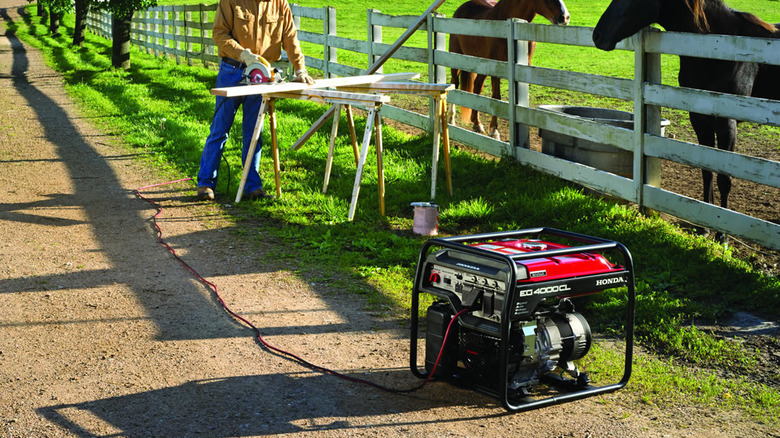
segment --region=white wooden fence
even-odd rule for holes
[[[419,31],[427,34],[428,48],[401,47],[392,58],[418,62],[430,82],[447,83],[446,69],[452,66],[509,80],[509,102],[457,91],[451,92],[448,101],[507,119],[511,127],[509,142],[498,141],[455,126],[450,126],[450,137],[454,140],[497,156],[509,155],[531,167],[619,198],[776,249],[780,249],[780,225],[688,198],[645,183],[644,164],[648,158],[660,158],[711,170],[780,189],[780,162],[767,160],[701,146],[660,136],[660,106],[780,126],[780,101],[729,95],[664,85],[660,81],[660,53],[773,64],[780,65],[780,40],[713,35],[696,35],[646,30],[619,44],[617,49],[635,51],[635,79],[625,79],[525,65],[525,40],[592,47],[592,28],[539,25],[516,20],[498,22],[451,19],[433,14]],[[336,9],[328,7],[320,9],[293,5],[293,16],[322,21],[322,33],[299,30],[299,40],[323,46],[320,59],[307,50],[306,66],[320,70],[327,76],[347,76],[365,73],[368,66],[391,47],[382,41],[382,27],[408,28],[416,21],[415,16],[392,16],[369,10],[366,41],[336,36]],[[212,63],[218,62],[211,36],[211,21],[216,5],[158,7],[137,13],[133,20],[132,41],[148,51],[175,57],[177,61]],[[528,83],[634,101],[634,130],[626,129],[528,107]],[[528,149],[528,125],[634,152],[634,173],[630,179]],[[508,39],[509,63],[448,53],[445,42],[447,34],[491,36]],[[431,130],[430,117],[391,106],[383,110],[383,115],[415,127]],[[339,50],[366,54],[366,69],[340,64],[337,57]],[[98,12],[90,14],[90,30],[110,38],[110,19]]]

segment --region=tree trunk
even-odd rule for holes
[[[40,17],[40,23],[44,25],[47,25],[49,16],[49,9],[43,0],[39,0],[40,4],[41,4]]]
[[[85,33],[87,21],[87,17],[90,7],[90,0],[75,0],[75,21],[73,39],[73,46],[83,47],[85,39]]]
[[[60,25],[61,18],[63,17],[63,12],[58,12],[50,11],[49,16],[49,28],[51,35],[55,37],[59,37],[60,35],[59,29]]]
[[[130,68],[130,41],[131,19],[133,14],[132,11],[123,16],[112,14],[112,66],[116,68],[121,68],[126,70]]]
[[[43,3],[43,0],[38,0],[37,3],[37,15],[40,17],[44,16],[46,14],[46,10]]]

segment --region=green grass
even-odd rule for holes
[[[440,232],[450,235],[517,229],[545,225],[623,242],[633,254],[637,276],[637,334],[641,345],[654,354],[639,356],[628,392],[644,403],[698,403],[724,408],[740,406],[762,421],[777,422],[780,416],[779,390],[734,379],[718,379],[712,370],[721,367],[749,369],[756,355],[736,342],[721,340],[695,328],[693,322],[721,320],[737,309],[773,316],[780,312],[780,279],[765,276],[712,241],[691,235],[653,216],[642,216],[631,206],[587,194],[580,188],[532,170],[512,160],[493,160],[456,148],[452,152],[454,196],[445,196],[443,180],[439,180]],[[246,214],[258,218],[258,232],[249,236],[268,248],[270,258],[291,265],[297,275],[333,290],[362,295],[371,309],[405,320],[418,252],[425,239],[412,233],[412,201],[428,200],[430,184],[430,137],[412,137],[389,127],[384,128],[386,194],[386,217],[378,214],[375,161],[367,162],[355,222],[346,221],[355,167],[347,135],[339,136],[328,194],[321,193],[330,128],[327,124],[298,152],[288,148],[325,110],[320,104],[283,99],[277,103],[283,196],[275,203],[242,204],[234,220],[239,223]],[[215,104],[208,90],[214,84],[215,72],[204,68],[183,66],[133,50],[130,71],[110,69],[110,43],[89,34],[84,49],[69,47],[73,17],[66,17],[62,38],[52,38],[36,20],[11,25],[19,37],[42,50],[48,61],[64,75],[66,88],[100,126],[155,164],[185,176],[194,176]],[[617,288],[591,297],[578,307],[598,332],[609,335],[621,334],[626,290]],[[217,192],[220,200],[232,200],[239,181],[241,128],[237,123],[231,134]],[[537,64],[560,68],[564,58],[576,68],[595,72],[616,68],[586,56],[539,51]],[[364,34],[365,9],[334,0],[339,11],[340,29],[348,27],[357,36]],[[568,2],[574,25],[593,25],[604,2],[587,2]],[[619,374],[623,364],[606,349],[601,349],[585,358],[605,376]],[[387,13],[417,15],[427,6],[410,1],[393,3],[382,10]],[[541,92],[534,94],[535,103],[569,103],[572,96]],[[270,155],[265,153],[262,163],[263,180],[274,183]],[[441,11],[450,15],[456,4],[447,3]],[[356,130],[361,133],[366,120],[358,116]],[[732,3],[750,5],[762,3],[756,0]],[[340,132],[347,131],[346,120],[342,118]],[[241,238],[247,238],[247,232],[235,227]],[[322,6],[320,2],[306,2],[305,6]]]

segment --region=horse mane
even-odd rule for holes
[[[774,25],[767,22],[763,20],[751,13],[741,12],[741,17],[753,25],[761,28],[767,31],[771,34],[775,34],[778,33],[778,28]]]
[[[709,32],[710,28],[704,8],[705,0],[686,0],[686,4],[692,13],[694,18],[694,22],[697,28],[702,31]]]
[[[694,19],[694,23],[700,31],[707,32],[711,31],[705,10],[705,3],[709,2],[710,5],[722,8],[728,8],[719,0],[686,0],[686,5],[693,15]],[[763,20],[751,13],[736,11],[732,11],[752,25],[763,29],[772,34],[778,33],[778,29],[773,25]]]

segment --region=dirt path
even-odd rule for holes
[[[175,178],[144,168],[116,139],[98,132],[64,93],[60,77],[42,63],[41,55],[1,28],[0,43],[0,235],[0,435],[8,437],[113,436],[249,436],[296,433],[321,436],[521,436],[538,437],[671,436],[760,436],[770,433],[764,426],[740,419],[697,415],[692,408],[666,411],[637,403],[625,392],[518,415],[506,415],[496,401],[437,382],[410,396],[393,395],[312,371],[260,348],[247,328],[234,322],[219,306],[212,294],[158,244],[149,222],[155,211],[133,194],[136,188]],[[298,353],[318,364],[395,387],[408,387],[418,383],[407,369],[408,341],[398,322],[378,320],[362,310],[359,300],[301,278],[291,269],[265,257],[262,246],[241,240],[232,228],[243,227],[252,233],[252,224],[236,225],[222,219],[223,207],[192,203],[194,192],[191,182],[152,188],[144,193],[165,207],[161,224],[166,239],[192,267],[217,285],[223,298],[234,310],[257,324],[268,342]],[[4,21],[19,20],[21,0],[0,0],[0,14]]]

